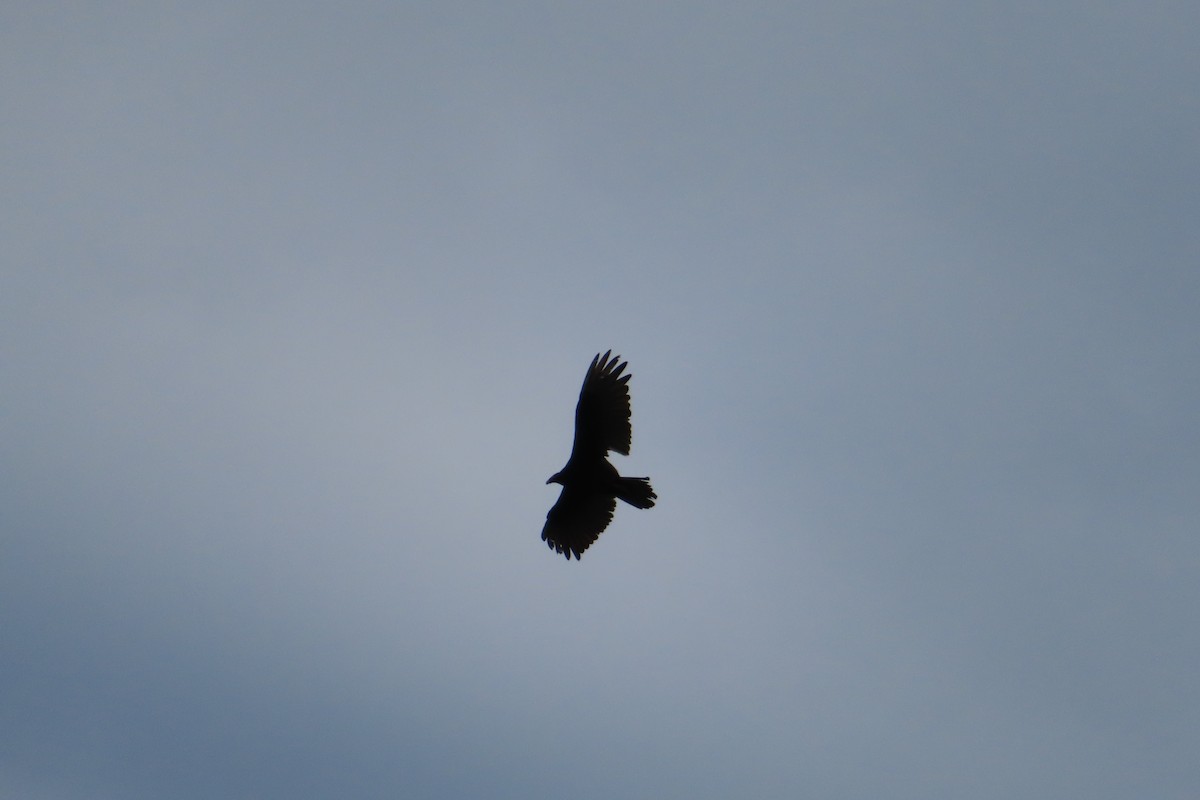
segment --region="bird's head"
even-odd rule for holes
[[[554,483],[563,484],[562,473],[558,472],[551,476],[546,482],[547,485]]]

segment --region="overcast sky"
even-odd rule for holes
[[[36,800],[268,798],[1082,798],[1192,798],[1200,779],[1200,70],[1200,5],[1181,2],[455,3],[5,3],[0,26],[0,796]],[[625,507],[581,562],[564,562],[538,538],[571,443],[574,403],[589,360],[610,347],[630,362],[634,439],[621,471],[651,477],[661,500],[650,512]]]

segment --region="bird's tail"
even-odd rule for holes
[[[642,509],[652,508],[655,504],[656,496],[647,477],[621,477],[617,479],[616,494],[619,499],[635,507]]]

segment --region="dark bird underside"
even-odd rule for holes
[[[628,456],[631,442],[630,401],[628,385],[631,375],[621,375],[628,363],[619,361],[620,355],[610,359],[611,350],[594,358],[585,377],[576,410],[574,445],[566,466],[546,482],[562,484],[561,496],[548,513],[541,537],[548,546],[569,559],[574,555],[577,560],[611,522],[617,498],[637,508],[652,508],[657,497],[646,477],[622,477],[607,459],[609,450]]]

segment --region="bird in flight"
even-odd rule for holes
[[[549,547],[570,560],[572,554],[578,560],[612,520],[617,498],[637,508],[645,509],[653,507],[657,498],[647,477],[622,477],[607,459],[609,450],[628,456],[631,442],[630,399],[628,385],[631,375],[621,376],[628,362],[620,362],[620,356],[610,358],[610,351],[593,359],[585,376],[576,410],[574,444],[566,465],[547,480],[547,484],[557,483],[563,486],[558,500],[548,513],[541,537]]]

